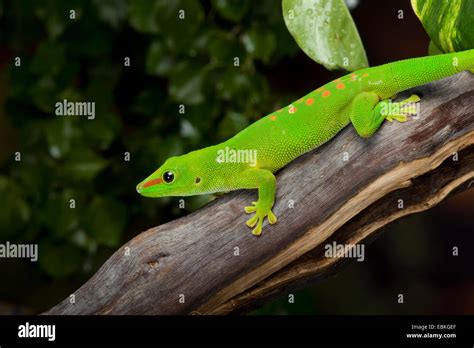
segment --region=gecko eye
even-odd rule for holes
[[[167,171],[163,174],[163,178],[164,182],[169,183],[173,182],[175,177],[173,172],[171,171]]]

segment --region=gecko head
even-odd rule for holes
[[[146,197],[186,196],[192,194],[192,192],[199,183],[200,179],[196,179],[192,174],[192,168],[190,161],[184,156],[177,157],[172,157],[167,160],[153,173],[137,185],[136,189],[138,193]]]

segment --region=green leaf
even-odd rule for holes
[[[47,124],[46,129],[46,138],[48,143],[49,149],[49,153],[52,157],[57,159],[65,157],[71,150],[73,142],[80,136],[79,132],[77,128],[77,123],[81,120],[75,120],[69,117],[55,116],[56,118],[52,120]]]
[[[84,21],[80,20],[64,34],[64,39],[68,44],[68,48],[70,56],[84,57],[90,59],[98,61],[109,54],[108,53],[112,48],[113,41],[114,39],[113,32],[100,22],[96,21]],[[88,36],[87,40],[84,40],[84,33],[95,33]]]
[[[367,58],[359,34],[351,16],[343,0],[283,0],[282,3],[284,20],[287,27],[299,46],[310,58],[323,65],[330,70],[343,69],[349,71],[354,71],[368,66]]]
[[[89,149],[85,148],[77,148],[76,146],[66,159],[68,160],[64,163],[62,173],[65,179],[83,181],[89,181],[94,179],[100,171],[101,172],[107,165],[109,162]]]
[[[68,26],[73,25],[74,21],[70,19],[70,11],[73,10],[76,12],[76,21],[81,17],[83,2],[80,0],[59,1],[51,0],[39,0],[24,6],[34,6],[36,15],[42,20],[43,20],[50,38],[56,38],[61,35]]]
[[[84,122],[82,129],[83,129],[82,133],[84,136],[86,141],[97,146],[100,150],[104,150],[108,149],[111,144],[117,137],[121,129],[121,123],[118,117],[114,113],[108,112],[102,112],[98,114],[96,113],[95,119]]]
[[[93,0],[94,4],[97,9],[99,18],[114,28],[117,29],[126,17],[127,13],[127,3],[123,0]]]
[[[154,41],[150,46],[147,53],[146,60],[146,71],[148,74],[162,76],[168,76],[171,72],[174,65],[174,60],[173,56],[168,51],[163,41]]]
[[[180,119],[180,135],[184,138],[189,138],[195,140],[199,139],[199,133],[195,126],[188,120],[184,119]]]
[[[34,104],[37,108],[46,113],[52,113],[54,109],[54,105],[58,100],[59,89],[54,79],[50,76],[46,75],[38,80],[36,82],[32,87],[32,91],[31,91]]]
[[[166,0],[139,0],[130,2],[130,23],[137,31],[154,34],[162,33],[169,47],[175,50],[181,51],[185,51],[189,48],[189,44],[203,21],[204,17],[204,12],[199,1],[191,0],[176,0],[172,1]]]
[[[239,22],[243,17],[247,11],[249,7],[250,2],[246,0],[212,0],[212,4],[216,9],[221,16],[226,19],[235,22]]]
[[[157,89],[143,89],[135,98],[132,103],[131,108],[132,112],[150,117],[156,117],[163,109],[163,103],[160,101],[165,101],[168,97],[165,91],[155,88]]]
[[[38,249],[39,258],[38,260],[41,267],[49,276],[56,278],[64,278],[74,273],[81,267],[82,259],[82,254],[79,248],[69,244],[54,244],[50,241],[47,240],[40,243]]]
[[[245,50],[241,43],[237,40],[231,36],[224,32],[220,31],[214,31],[210,36],[208,44],[208,49],[210,57],[212,58],[214,62],[227,66],[233,65],[235,56],[239,58],[240,62],[244,61]]]
[[[412,0],[411,3],[415,13],[417,15],[434,44],[438,48],[443,52],[457,52],[474,48],[474,1],[468,0],[451,0],[447,1],[431,0]]]
[[[229,111],[220,124],[219,123],[218,135],[221,139],[225,139],[229,138],[248,126],[249,122],[243,114],[233,111]]]
[[[171,74],[170,78],[169,91],[171,97],[177,102],[181,102],[185,104],[194,105],[202,103],[205,98],[205,83],[208,70],[208,66],[199,66],[187,61],[188,62],[183,62],[177,65]]]
[[[233,67],[228,69],[219,76],[216,86],[218,95],[223,99],[231,101],[235,105],[248,107],[252,105],[264,105],[268,89],[268,86],[265,79],[260,74],[245,74],[237,68]]]
[[[122,203],[108,197],[95,197],[91,203],[84,217],[84,225],[88,234],[101,244],[111,247],[116,247],[120,243],[124,228],[128,220],[128,214],[126,206]]]
[[[256,58],[261,60],[265,63],[268,63],[276,47],[276,40],[274,34],[270,31],[261,27],[254,27],[244,34],[242,39],[245,47],[248,53]]]
[[[430,41],[429,45],[428,50],[429,55],[436,55],[444,53],[435,45],[433,41]]]
[[[22,189],[29,202],[33,204],[38,203],[42,204],[47,200],[50,193],[50,186],[55,174],[53,169],[49,166],[49,162],[36,154],[30,153],[22,155],[22,165],[15,168],[10,172],[11,177],[15,177],[18,184]],[[31,131],[27,133],[31,135]]]
[[[220,114],[220,110],[218,102],[213,98],[207,98],[205,103],[200,104],[195,106],[186,106],[185,115],[182,115],[188,120],[198,129],[200,134],[204,134],[208,133],[213,126],[213,120]],[[207,117],[203,117],[204,114]]]
[[[157,10],[156,10],[160,31],[163,34],[168,46],[175,51],[181,52],[185,53],[189,51],[189,47],[192,43],[196,34],[204,19],[204,12],[201,3],[195,0],[176,0],[172,1],[166,0],[159,0],[157,3]]]
[[[43,210],[42,219],[44,224],[48,229],[51,235],[58,239],[63,239],[71,234],[78,225],[78,216],[77,209],[81,209],[77,196],[72,190],[65,190],[59,195],[51,195],[46,202]],[[71,208],[71,199],[74,199],[76,208]]]
[[[45,41],[40,44],[37,51],[32,60],[31,65],[31,71],[39,75],[48,74],[55,74],[59,72],[66,61],[65,56],[65,50],[63,46],[55,42],[51,41]]]
[[[27,223],[31,215],[31,211],[20,187],[12,180],[4,176],[0,176],[0,240],[7,240],[13,237],[18,237],[17,234],[25,229]]]
[[[129,1],[129,20],[132,27],[136,30],[143,33],[158,33],[159,29],[158,22],[156,16],[156,7],[155,5],[156,1],[144,0],[136,0],[132,1]]]

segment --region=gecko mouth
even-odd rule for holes
[[[157,185],[162,183],[164,181],[160,178],[156,178],[137,185],[136,189],[138,193],[142,193],[142,191],[146,188]]]

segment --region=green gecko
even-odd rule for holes
[[[256,213],[245,223],[251,228],[254,235],[260,235],[265,217],[271,225],[278,221],[272,210],[277,185],[274,173],[296,158],[328,141],[351,122],[360,137],[370,137],[380,126],[383,120],[405,122],[411,111],[405,112],[395,111],[390,107],[391,99],[399,92],[467,70],[474,72],[474,48],[468,51],[402,60],[379,66],[362,69],[332,81],[306,95],[295,102],[258,120],[225,142],[182,155],[170,158],[136,187],[139,194],[147,197],[186,196],[242,189],[258,189],[258,200],[243,209],[249,214]],[[416,94],[398,104],[403,106],[419,101]]]

